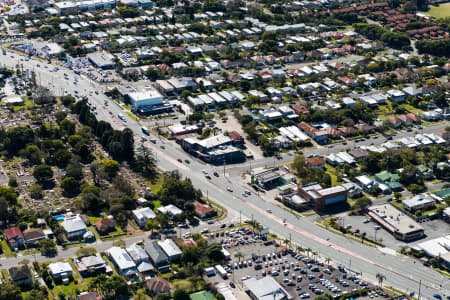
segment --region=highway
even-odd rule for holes
[[[217,168],[220,176],[207,180],[201,170],[211,172],[213,167],[193,159],[179,147],[160,139],[155,144],[146,141],[145,145],[154,151],[157,158],[159,167],[164,170],[178,170],[183,175],[190,178],[195,186],[210,198],[224,206],[234,215],[242,214],[243,218],[255,219],[279,236],[285,238],[289,238],[295,243],[318,252],[323,257],[329,257],[337,264],[342,264],[362,274],[363,279],[377,284],[376,273],[383,273],[386,277],[383,284],[395,287],[406,292],[414,291],[417,295],[421,281],[421,291],[423,298],[431,299],[433,294],[450,295],[450,280],[434,271],[414,262],[410,259],[399,254],[392,255],[375,248],[365,246],[355,241],[334,234],[302,218],[297,217],[272,203],[265,201],[254,194],[246,198],[240,196],[247,187],[241,186],[239,176],[250,165],[246,164],[239,166],[235,165],[227,167],[226,178],[221,171],[221,167]],[[19,62],[26,68],[34,69],[41,84],[50,88],[58,95],[65,91],[74,95],[76,90],[82,95],[87,95],[92,91],[89,101],[97,107],[97,118],[110,122],[115,128],[120,129],[127,127],[133,130],[139,140],[141,135],[140,125],[125,114],[126,124],[118,120],[117,115],[122,112],[121,108],[102,94],[101,87],[67,69],[54,73],[43,67],[45,63],[32,60]],[[323,148],[307,150],[304,154],[323,154],[343,148],[348,149],[350,145],[343,145],[332,148]],[[274,164],[273,158],[252,162],[252,167]],[[1,57],[2,63],[10,67],[15,67],[18,61],[16,53],[14,59],[6,60]],[[177,158],[190,160],[190,164],[178,163]],[[285,155],[280,162],[287,162],[293,158]],[[70,80],[64,80],[63,73],[69,74]],[[73,77],[78,77],[77,85],[73,84]],[[226,191],[227,185],[233,189],[233,193]],[[106,243],[100,243],[97,248],[101,250]],[[438,128],[448,126],[448,124],[435,125]],[[106,108],[102,107],[106,100],[109,104]],[[266,211],[271,208],[272,214]],[[285,218],[287,225],[282,224]],[[438,129],[430,128],[431,132]],[[366,141],[368,145],[373,141]]]

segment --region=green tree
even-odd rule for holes
[[[173,299],[176,300],[190,300],[189,294],[183,289],[177,288],[174,293],[173,295]]]
[[[0,299],[9,300],[21,300],[23,299],[20,288],[14,285],[9,283],[4,283],[0,289]]]
[[[382,285],[384,281],[386,278],[386,276],[385,275],[381,273],[377,273],[376,275],[377,281],[378,279],[378,283],[380,287],[381,289],[382,287]]]
[[[40,250],[42,255],[45,256],[52,256],[56,255],[57,251],[56,245],[54,241],[50,239],[44,239],[39,242],[40,246]]]
[[[61,181],[61,187],[63,188],[63,192],[65,196],[69,197],[73,197],[79,194],[80,192],[80,181],[72,177],[68,176],[64,176],[62,180]]]
[[[106,176],[110,179],[114,178],[117,174],[120,168],[120,167],[119,163],[115,160],[110,159],[106,159],[102,161],[102,170]]]
[[[42,185],[43,184],[47,183],[48,181],[52,180],[53,176],[53,172],[50,166],[43,164],[42,164],[34,167],[33,171],[33,175],[38,183]]]

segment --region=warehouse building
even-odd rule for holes
[[[88,60],[97,68],[104,69],[102,70],[110,69],[114,69],[116,65],[115,60],[114,62],[114,57],[112,54],[105,52],[95,52],[87,55]]]

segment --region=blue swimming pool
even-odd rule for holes
[[[57,215],[53,216],[53,219],[57,221],[63,221],[65,218],[65,216],[61,214],[62,215]]]

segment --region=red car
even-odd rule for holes
[[[176,160],[179,161],[177,162],[182,163],[182,160],[180,158]]]

